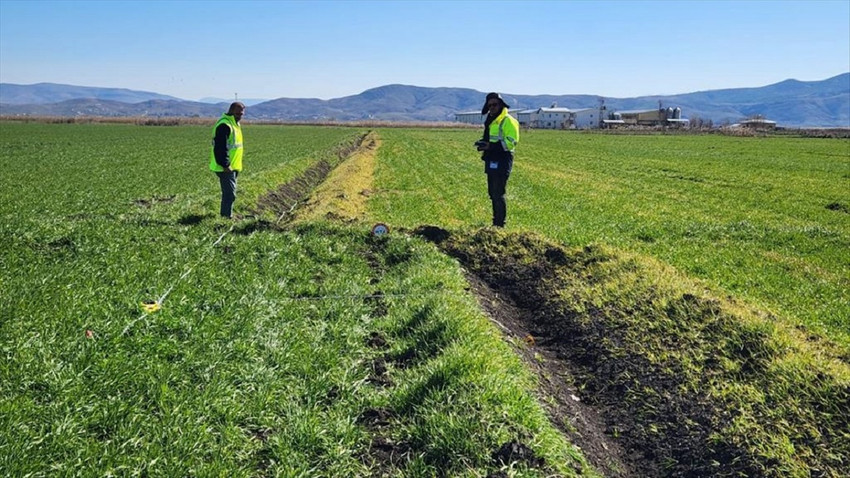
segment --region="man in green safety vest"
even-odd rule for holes
[[[230,105],[228,112],[221,117],[215,125],[209,168],[218,176],[221,189],[221,196],[220,215],[227,218],[231,218],[236,195],[238,173],[242,170],[243,146],[242,132],[240,122],[245,110],[245,105],[240,102],[235,102]]]

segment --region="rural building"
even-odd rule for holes
[[[570,123],[571,111],[567,108],[553,106],[548,108],[538,108],[536,114],[536,121],[528,125],[533,128],[550,129],[567,129]]]
[[[739,125],[741,127],[760,130],[771,130],[776,129],[776,122],[760,117],[754,117],[741,122]]]
[[[613,114],[610,120],[621,120],[623,124],[627,125],[648,126],[687,126],[689,121],[686,119],[681,118],[681,109],[678,107],[674,108],[670,107],[666,108],[660,107],[658,109],[619,111]]]
[[[537,109],[515,110],[509,110],[509,113],[518,121],[521,126],[526,127],[537,121]],[[473,112],[465,112],[455,113],[455,121],[460,123],[482,125],[486,119],[486,115],[481,114],[480,112],[475,111]]]
[[[572,127],[576,129],[595,129],[601,127],[601,121],[604,117],[605,105],[600,108],[587,108],[572,111]]]
[[[660,126],[687,127],[689,123],[688,119],[681,118],[681,108],[675,107],[641,110],[622,111],[606,114],[606,107],[576,109],[572,110],[568,108],[553,105],[549,107],[542,107],[534,109],[514,110],[509,110],[522,127],[540,129],[593,129],[605,127],[626,126]],[[477,111],[455,113],[456,122],[471,124],[483,124],[486,116]]]
[[[455,113],[455,121],[460,123],[471,124],[483,124],[486,116],[482,114],[478,111],[472,112],[465,112]]]
[[[535,110],[525,110],[519,113],[523,115],[523,119],[517,118],[521,125],[533,128],[546,129],[593,129],[601,127],[601,123],[606,108],[603,106],[599,108],[587,108],[574,110],[567,108],[553,106],[548,108],[539,108]]]
[[[609,118],[602,120],[602,128],[614,128],[624,126],[626,124],[622,118],[620,113],[616,112],[609,115]]]
[[[568,129],[572,123],[572,111],[567,108],[550,107],[548,108],[543,108],[519,110],[509,110],[510,114],[515,117],[521,126],[525,127],[549,129]],[[486,117],[478,112],[462,112],[454,114],[457,122],[472,124],[483,124]]]
[[[513,112],[511,112],[512,116],[515,113],[515,116],[521,127],[528,128],[530,124],[537,122],[537,109],[526,109]]]

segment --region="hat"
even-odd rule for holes
[[[504,100],[499,93],[492,92],[487,94],[484,105],[482,108],[482,114],[486,114],[488,111],[487,103],[492,99],[497,99],[501,102],[503,107],[507,108],[508,104]]]

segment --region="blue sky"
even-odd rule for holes
[[[394,83],[430,87],[459,87],[513,94],[590,94],[617,98],[767,85],[791,78],[806,81],[821,80],[850,71],[850,0],[542,1],[312,1],[80,1],[0,0],[0,82],[24,84],[46,82],[152,91],[192,100],[203,98],[336,98],[360,93],[366,89]]]

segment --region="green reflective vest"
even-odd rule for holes
[[[230,163],[230,169],[234,171],[242,171],[243,144],[241,127],[232,115],[223,114],[213,128],[213,137],[215,137],[215,132],[219,125],[224,124],[228,125],[230,129],[230,133],[227,140],[227,150]],[[211,149],[209,169],[215,172],[223,172],[224,168],[215,161],[214,146]]]
[[[503,108],[500,114],[490,125],[489,138],[490,142],[500,142],[504,151],[514,151],[519,140],[519,125],[517,120],[508,114],[508,108]]]

